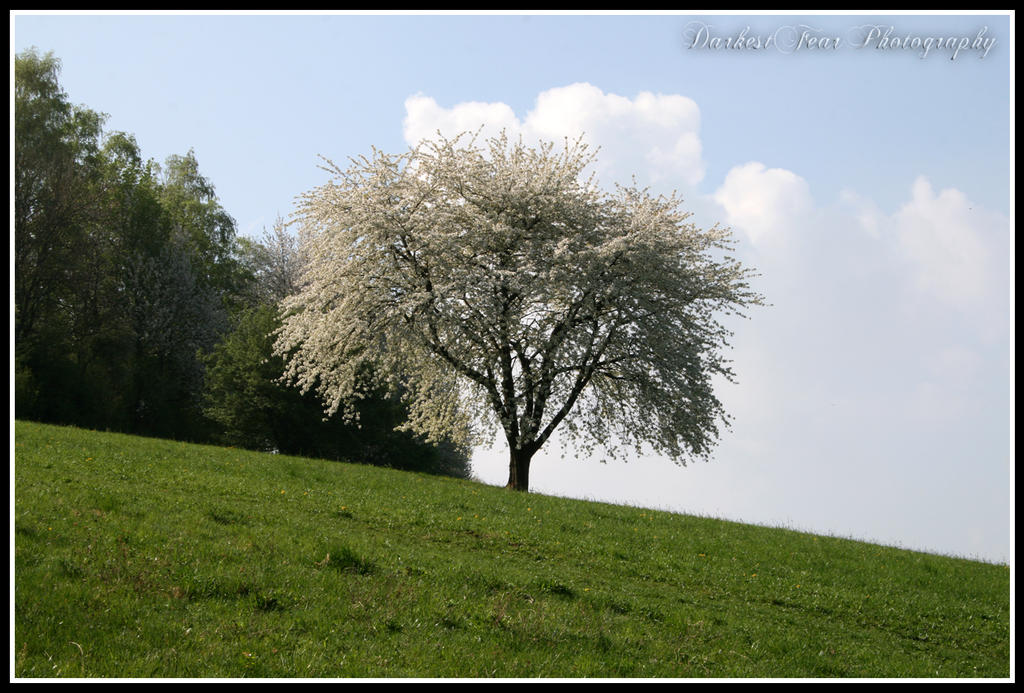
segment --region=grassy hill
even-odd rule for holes
[[[1007,567],[806,534],[626,507],[517,493],[466,481],[361,466],[17,422],[15,426],[14,607],[13,667],[16,677],[1001,677],[1010,676],[1010,572]]]

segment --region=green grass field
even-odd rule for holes
[[[13,675],[20,678],[51,677],[557,677],[886,677],[1010,677],[1010,568],[802,533],[627,507],[518,493],[476,483],[377,468],[17,422],[15,428],[14,581]]]

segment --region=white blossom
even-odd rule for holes
[[[343,168],[324,160],[333,179],[301,197],[297,212],[306,263],[300,291],[283,302],[284,318],[275,347],[287,360],[286,379],[322,395],[328,412],[353,417],[352,403],[369,384],[404,393],[413,412],[406,427],[434,440],[500,426],[510,446],[510,486],[525,489],[529,460],[558,426],[583,447],[620,440],[637,448],[645,443],[679,462],[707,454],[728,418],[712,389],[712,376],[733,377],[722,352],[730,335],[715,317],[762,301],[746,284],[751,272],[729,257],[731,234],[723,228],[700,229],[691,224],[676,197],[656,197],[632,186],[605,193],[581,173],[594,159],[581,140],[531,148],[502,135],[480,144],[471,136],[429,141],[399,156],[375,151]],[[365,383],[365,364],[373,364],[374,383]]]

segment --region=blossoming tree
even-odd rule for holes
[[[708,455],[728,417],[712,389],[713,376],[733,377],[724,353],[730,333],[716,318],[762,302],[747,284],[751,271],[727,255],[733,244],[728,230],[692,226],[676,197],[656,197],[632,186],[605,193],[583,172],[594,158],[582,142],[530,147],[502,135],[480,144],[473,137],[437,138],[398,156],[375,151],[343,169],[326,160],[332,180],[300,197],[297,211],[307,262],[301,290],[287,300],[275,349],[287,358],[286,379],[320,393],[329,414],[353,415],[352,403],[366,387],[384,386],[405,394],[412,413],[406,426],[430,439],[501,428],[509,447],[509,488],[528,491],[530,460],[558,428],[583,451],[598,445],[615,454],[622,444],[640,450],[645,444],[680,463]]]

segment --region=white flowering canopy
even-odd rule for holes
[[[275,349],[287,359],[287,380],[321,394],[329,414],[355,415],[351,403],[370,387],[384,387],[404,395],[412,413],[406,427],[433,440],[456,437],[468,445],[475,441],[463,434],[501,427],[510,446],[510,487],[526,489],[529,460],[558,427],[584,450],[595,444],[617,452],[614,440],[639,449],[645,444],[679,462],[707,455],[728,418],[711,385],[715,374],[733,379],[723,352],[730,334],[716,318],[762,301],[748,286],[750,271],[728,256],[732,243],[728,230],[692,226],[677,197],[656,197],[630,186],[603,193],[583,172],[594,158],[581,141],[530,148],[503,135],[481,144],[469,136],[428,141],[401,156],[375,152],[343,169],[327,161],[332,180],[302,196],[297,212],[307,263],[300,292],[286,300]]]

